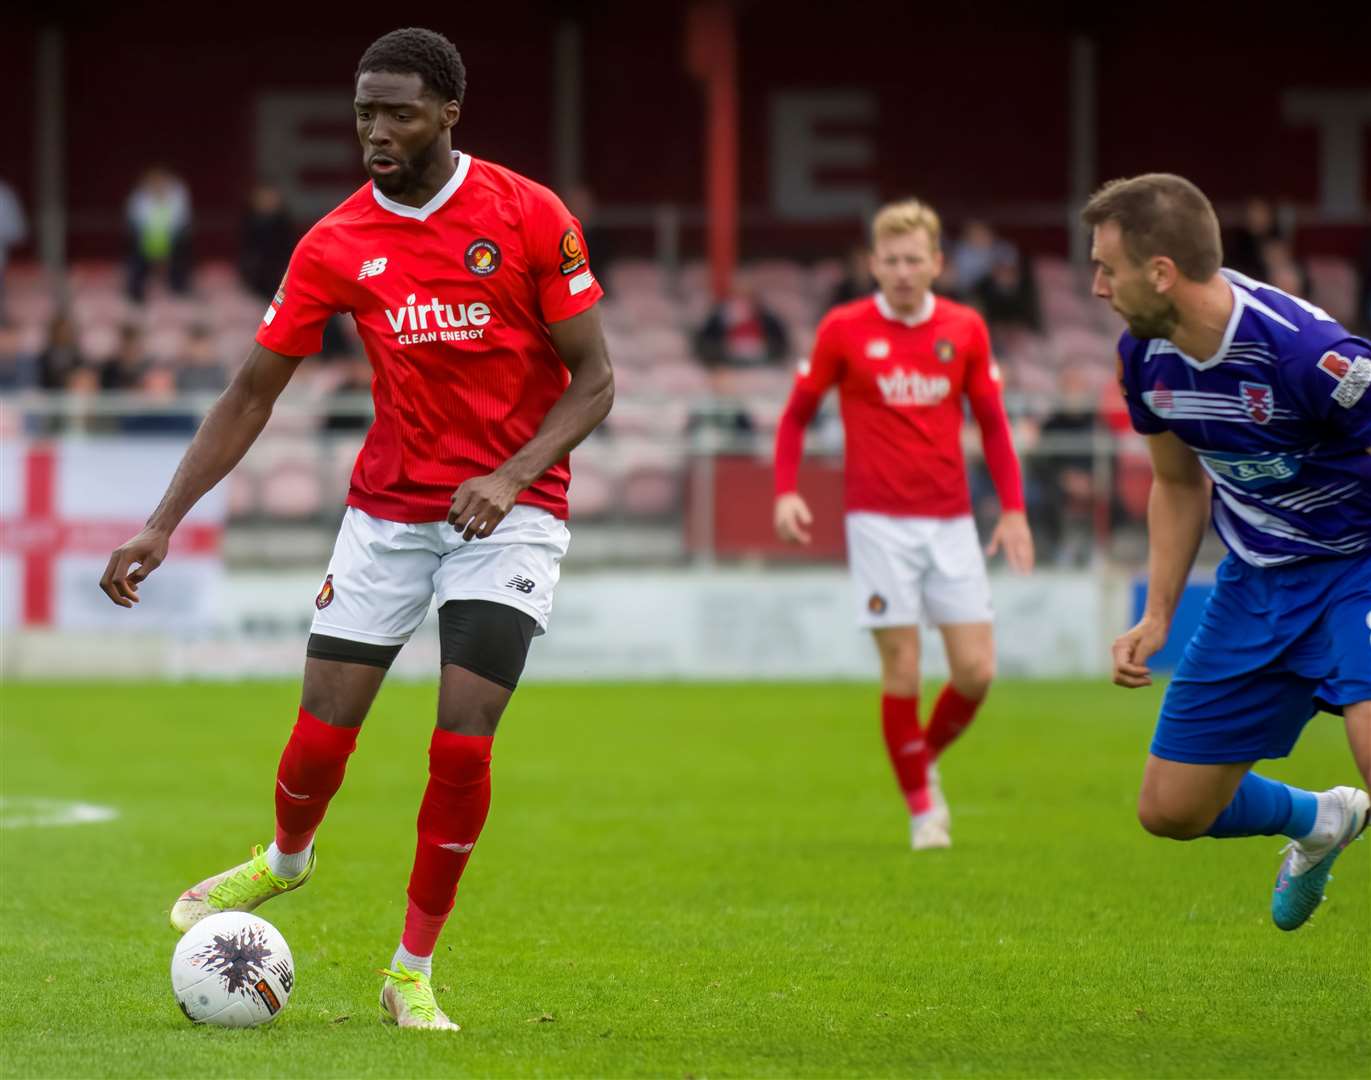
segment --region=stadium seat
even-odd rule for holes
[[[752,369],[743,369],[726,372],[725,384],[729,393],[741,397],[758,397],[783,402],[788,396],[792,380],[792,370],[788,365],[782,366],[777,365]]]
[[[770,304],[782,296],[799,298],[808,303],[811,293],[811,277],[798,262],[787,260],[762,260],[748,264],[744,271],[747,279]]]
[[[809,269],[810,291],[821,303],[826,303],[828,298],[847,272],[842,260],[830,258],[818,261]]]
[[[1044,321],[1049,331],[1071,327],[1090,327],[1095,320],[1090,304],[1095,302],[1089,297],[1070,289],[1059,286],[1040,290],[1040,303]]]
[[[593,457],[583,452],[578,454],[573,466],[572,480],[568,492],[569,515],[576,520],[591,519],[605,515],[615,503],[615,486],[611,479],[595,461]]]
[[[364,438],[362,434],[344,433],[328,433],[325,438],[321,464],[321,494],[327,505],[342,506],[346,498],[352,475]]]
[[[708,376],[704,369],[691,361],[681,360],[657,364],[645,370],[648,384],[654,393],[673,396],[707,395],[711,389]]]
[[[186,332],[182,327],[175,325],[160,326],[154,323],[147,333],[145,340],[147,351],[151,356],[160,361],[172,363],[178,362],[183,355],[186,338]]]
[[[70,265],[68,275],[69,286],[74,291],[103,287],[122,291],[125,287],[126,273],[123,263],[112,260],[77,260]]]
[[[18,351],[21,356],[31,356],[39,352],[43,347],[47,337],[46,326],[41,323],[20,323],[18,335]]]
[[[649,518],[673,515],[681,511],[684,476],[683,469],[647,465],[629,470],[621,486],[622,510],[629,516],[636,518]]]
[[[319,513],[322,507],[318,474],[308,469],[287,466],[275,468],[262,480],[261,495],[261,510],[268,515],[284,519],[299,519],[312,517]]]
[[[252,516],[258,509],[258,477],[250,470],[240,466],[230,473],[226,481],[227,486],[228,512],[230,519]]]
[[[617,436],[650,435],[654,434],[661,438],[670,438],[679,436],[684,432],[689,409],[688,403],[682,399],[648,395],[618,399],[606,422],[607,430]]]
[[[1112,365],[1117,354],[1116,341],[1090,327],[1073,325],[1056,329],[1048,336],[1047,343],[1048,354],[1057,367],[1073,364],[1106,367]]]
[[[217,296],[221,294],[237,292],[243,287],[237,269],[231,262],[224,260],[213,260],[201,264],[196,270],[194,277],[194,287],[197,292],[207,296]]]
[[[292,519],[306,518],[317,514],[322,508],[321,483],[325,462],[320,444],[315,439],[273,436],[265,439],[253,448],[259,472],[260,510],[270,516]]]
[[[73,293],[70,306],[74,318],[81,325],[96,323],[118,324],[138,318],[139,314],[123,293],[104,289],[86,289]]]
[[[1076,293],[1083,292],[1086,284],[1083,274],[1068,260],[1052,256],[1037,256],[1032,261],[1032,271],[1040,292],[1049,290]]]
[[[624,258],[614,262],[608,272],[608,291],[617,298],[647,294],[662,295],[664,291],[662,272],[659,264],[652,260],[633,258]]]
[[[645,293],[627,294],[619,298],[625,324],[639,330],[651,328],[678,326],[678,307],[662,293]]]
[[[149,327],[174,327],[183,328],[195,323],[205,321],[209,318],[210,309],[206,302],[197,298],[178,297],[167,293],[162,293],[149,296],[146,306],[146,322]]]
[[[49,291],[27,293],[17,296],[12,294],[7,297],[7,305],[11,314],[19,325],[38,327],[45,331],[57,309],[56,299]]]
[[[119,327],[113,323],[95,323],[78,328],[78,341],[82,355],[95,363],[113,354],[119,346]]]

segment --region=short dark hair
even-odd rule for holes
[[[365,51],[358,65],[354,81],[367,71],[419,75],[427,90],[437,95],[441,100],[462,103],[466,85],[465,68],[459,53],[451,41],[442,34],[423,28],[405,28],[392,31],[375,40]]]
[[[1180,176],[1166,173],[1150,173],[1108,182],[1093,195],[1082,212],[1083,222],[1093,228],[1111,220],[1119,226],[1125,251],[1135,265],[1155,256],[1167,256],[1186,277],[1196,281],[1207,281],[1220,269],[1223,255],[1219,223],[1211,203],[1197,186]]]

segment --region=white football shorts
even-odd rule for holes
[[[311,633],[380,645],[403,645],[424,620],[435,595],[440,606],[451,600],[479,599],[505,604],[528,614],[537,622],[536,634],[545,633],[561,560],[569,547],[569,532],[565,523],[541,508],[516,505],[488,538],[466,541],[448,522],[400,523],[374,517],[355,507],[347,507],[322,588],[316,598]]]
[[[987,572],[974,522],[970,515],[953,518],[900,517],[867,512],[853,512],[846,515],[846,534],[858,627],[870,628],[991,622],[993,618]]]

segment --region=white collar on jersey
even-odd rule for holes
[[[381,208],[399,216],[424,221],[449,201],[464,181],[471,166],[471,156],[453,150],[452,155],[456,165],[454,173],[439,191],[422,207],[414,207],[399,203],[382,194],[373,181],[371,190],[376,202]]]
[[[1233,297],[1233,308],[1219,348],[1214,355],[1207,360],[1201,361],[1190,356],[1177,348],[1168,339],[1159,339],[1148,351],[1148,358],[1159,353],[1176,353],[1190,366],[1198,370],[1208,370],[1224,361],[1236,335],[1238,327],[1246,307],[1250,305],[1269,310],[1244,290],[1237,288],[1225,275],[1224,279]]]
[[[907,317],[898,315],[879,289],[875,294],[875,302],[882,316],[891,321],[897,322],[911,328],[918,326],[926,322],[932,317],[935,305],[935,297],[931,290],[926,293],[925,298],[919,309],[914,315]]]

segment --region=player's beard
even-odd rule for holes
[[[415,171],[411,161],[392,158],[398,167],[389,174],[372,174],[372,181],[376,188],[389,198],[396,199],[404,195],[415,184]]]
[[[439,160],[441,155],[440,139],[435,138],[429,146],[415,154],[403,159],[395,155],[389,155],[396,163],[398,167],[391,173],[372,177],[373,182],[382,194],[392,199],[399,199],[415,190],[420,185],[422,176],[432,162]]]
[[[1154,293],[1149,305],[1141,311],[1125,314],[1125,318],[1129,332],[1137,339],[1169,338],[1179,323],[1179,312],[1175,304],[1168,298]]]

